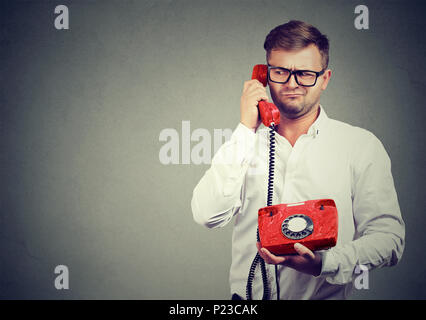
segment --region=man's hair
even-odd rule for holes
[[[315,27],[305,22],[294,20],[292,20],[287,23],[278,26],[272,30],[270,32],[267,36],[264,43],[264,48],[267,53],[267,57],[269,57],[271,50],[276,49],[292,50],[304,48],[313,43],[319,50],[322,58],[322,65],[324,69],[328,67],[329,57],[329,42],[327,36],[323,34]]]

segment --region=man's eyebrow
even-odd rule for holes
[[[291,69],[286,67],[277,66],[269,64],[267,65],[270,67],[275,67],[284,68],[290,70],[314,70],[311,68],[309,68],[303,65],[298,68]]]

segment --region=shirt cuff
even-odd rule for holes
[[[256,130],[254,129],[249,128],[240,122],[238,126],[237,125],[237,129],[239,127],[241,127],[245,130],[249,130],[251,132],[256,133]]]
[[[233,138],[237,141],[238,145],[238,154],[237,158],[241,159],[241,165],[247,165],[251,161],[254,155],[256,140],[256,135],[255,130],[247,127],[243,124],[239,123],[236,128],[233,134],[234,136]]]
[[[255,151],[256,137],[256,133],[241,123],[239,123],[234,131],[231,136],[231,139],[223,145],[218,151],[212,160],[212,164],[220,164],[231,165],[244,166],[248,165],[254,156]]]
[[[234,129],[234,134],[242,135],[246,135],[254,137],[256,132],[256,130],[255,129],[251,129],[246,126],[240,122],[237,126],[235,130]]]
[[[319,276],[328,277],[332,277],[336,275],[339,269],[338,264],[335,258],[332,250],[324,250],[326,251],[321,251],[319,252],[321,256],[322,260],[322,265],[321,272]]]

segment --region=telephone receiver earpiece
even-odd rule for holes
[[[258,64],[253,67],[252,79],[256,79],[263,84],[264,87],[268,86],[267,85],[268,69],[267,65],[262,64]]]
[[[259,101],[258,107],[260,115],[262,122],[266,127],[270,127],[272,123],[276,126],[280,121],[280,113],[277,107],[272,103],[267,102],[268,101],[263,101]],[[254,66],[252,75],[252,79],[256,79],[263,84],[264,87],[267,87],[268,69],[267,65],[259,64]]]

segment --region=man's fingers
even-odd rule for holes
[[[301,256],[309,260],[313,260],[315,259],[315,255],[311,250],[299,243],[295,243],[294,246],[295,251]]]
[[[247,91],[250,87],[253,87],[264,88],[262,84],[256,79],[251,79],[253,80],[248,80],[244,82],[243,89],[243,93]]]
[[[266,249],[262,247],[261,252],[264,256],[263,257],[266,263],[271,264],[281,264],[285,262],[286,260],[286,258],[282,256],[276,256],[274,255]]]
[[[268,95],[264,91],[260,89],[253,92],[246,96],[251,99],[253,98],[257,100],[258,101],[263,100],[268,101],[269,99]]]
[[[257,246],[259,254],[264,260],[266,263],[271,264],[283,264],[286,259],[285,257],[281,256],[277,256],[273,255],[270,251],[265,248],[262,248],[259,242],[257,242]]]

